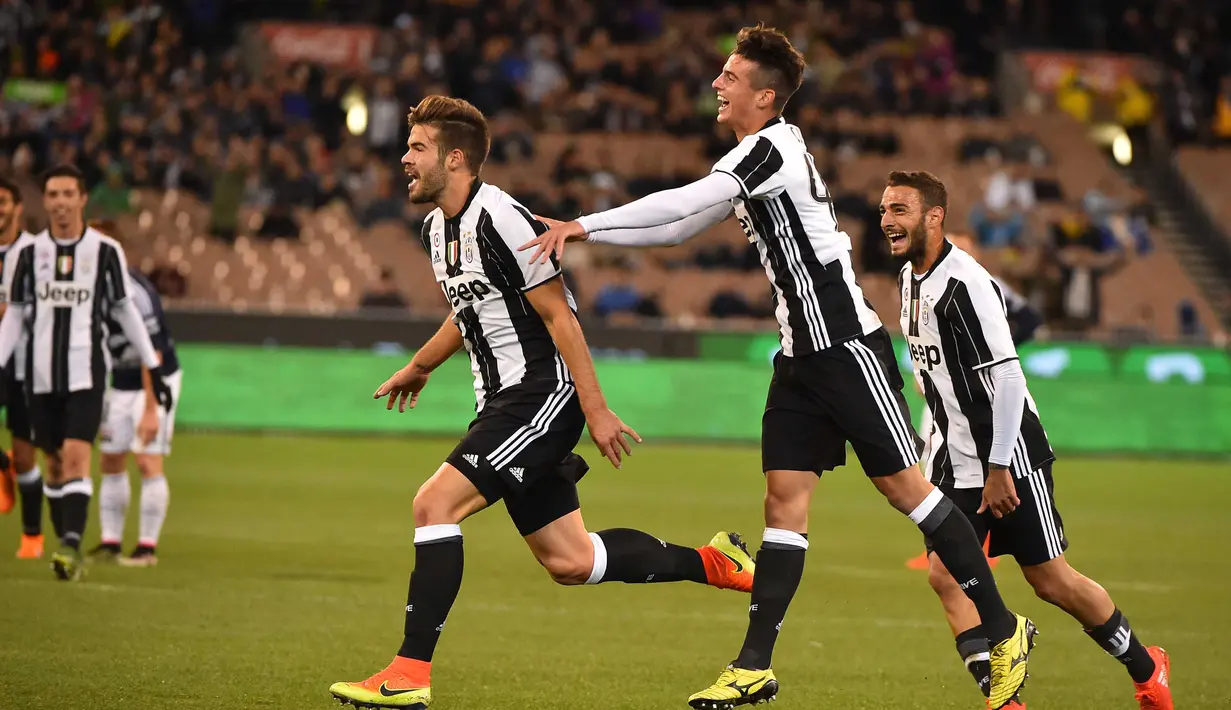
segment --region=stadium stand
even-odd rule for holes
[[[881,315],[896,328],[893,271],[880,251],[874,211],[884,175],[893,168],[931,169],[951,191],[950,229],[978,235],[988,263],[1043,307],[1053,328],[1086,337],[1174,338],[1181,334],[1181,304],[1190,304],[1204,323],[1217,324],[1219,314],[1177,260],[1170,226],[1149,222],[1148,202],[1094,143],[1065,100],[1037,111],[1001,109],[1005,78],[996,72],[995,49],[1043,35],[1073,45],[1132,51],[1142,23],[1170,29],[1173,45],[1145,48],[1172,70],[1158,88],[1163,120],[1175,140],[1187,139],[1186,91],[1203,107],[1221,106],[1226,48],[1216,45],[1220,18],[1197,3],[1132,2],[1112,17],[1101,47],[1081,22],[1017,3],[869,2],[726,4],[609,1],[362,3],[193,3],[189,7],[139,0],[91,14],[85,3],[7,2],[3,60],[7,76],[63,87],[56,101],[6,101],[0,111],[0,172],[17,176],[34,198],[34,176],[50,163],[75,162],[90,172],[92,216],[116,218],[133,257],[178,303],[326,313],[354,309],[390,268],[412,312],[443,312],[443,302],[415,236],[421,213],[405,205],[395,164],[405,138],[405,109],[425,93],[465,95],[493,118],[493,155],[483,174],[542,215],[566,218],[700,176],[733,139],[714,127],[711,81],[735,30],[751,16],[787,29],[810,60],[809,76],[789,110],[808,138],[853,239],[865,289]],[[725,225],[677,249],[633,252],[586,247],[571,250],[566,265],[584,311],[593,313],[604,294],[631,293],[634,306],[598,308],[621,320],[661,316],[682,327],[722,317],[724,327],[764,327],[769,289],[738,228]],[[312,51],[255,27],[235,37],[218,32],[223,20],[306,19],[370,22],[372,55],[351,71],[300,61],[278,62],[278,52]],[[1089,214],[1107,249],[1123,255],[1102,281],[1102,312],[1074,319],[1060,290],[1055,253],[1080,215]],[[1188,146],[1179,162],[1214,210],[1225,214],[1227,154]],[[1186,61],[1196,55],[1212,58],[1197,72]],[[1004,197],[1028,184],[1025,203]]]

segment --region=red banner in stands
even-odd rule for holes
[[[371,27],[297,23],[261,23],[260,32],[267,42],[270,56],[281,62],[296,62],[301,61],[349,69],[363,69],[368,66],[378,35],[378,29]]]
[[[1052,93],[1068,75],[1075,72],[1091,89],[1101,93],[1113,92],[1122,78],[1130,75],[1140,82],[1153,83],[1156,73],[1154,64],[1147,59],[1125,55],[1073,52],[1043,51],[1024,51],[1017,53],[1031,75],[1034,88],[1039,92]]]

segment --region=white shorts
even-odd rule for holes
[[[170,454],[176,410],[178,409],[181,390],[182,369],[167,377],[166,381],[173,394],[173,405],[170,411],[158,410],[159,428],[157,435],[148,445],[143,445],[137,435],[137,430],[145,409],[146,395],[145,390],[122,390],[110,389],[107,393],[104,405],[103,422],[100,433],[99,450],[105,454],[115,454],[130,453],[166,456]]]

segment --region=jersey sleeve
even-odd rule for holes
[[[113,304],[121,303],[129,298],[132,287],[129,283],[126,260],[122,248],[117,245],[111,245],[111,248],[103,250],[102,263],[100,267],[102,271],[102,285],[104,296]]]
[[[971,347],[977,359],[972,369],[978,370],[1011,360],[1015,360],[1018,356],[1005,311],[1004,304],[990,277],[983,275],[976,275],[955,281],[951,302],[947,308],[947,316]]]
[[[479,224],[480,235],[493,254],[499,273],[493,276],[504,281],[502,285],[523,291],[528,291],[549,281],[560,274],[561,270],[554,255],[545,263],[531,263],[534,252],[530,250],[518,251],[518,247],[547,231],[548,227],[518,203],[510,201],[499,206],[491,213],[486,214]]]
[[[3,270],[0,275],[4,292],[8,302],[20,304],[27,304],[33,300],[33,262],[34,250],[31,244],[26,244],[15,254],[11,255],[5,260]]]
[[[733,149],[715,164],[710,172],[723,172],[732,176],[740,183],[743,199],[768,199],[776,196],[784,189],[783,158],[781,153],[769,138],[755,134],[746,137]]]

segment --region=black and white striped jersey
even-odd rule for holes
[[[110,363],[105,343],[105,315],[129,296],[124,253],[118,243],[94,229],[88,227],[81,237],[70,241],[55,240],[45,231],[34,236],[31,243],[20,251],[14,266],[9,296],[11,305],[20,304],[27,308],[26,380],[33,394],[64,393],[105,386]]]
[[[881,322],[855,279],[851,258],[851,241],[847,234],[838,230],[832,199],[798,128],[777,116],[756,133],[746,137],[711,169],[734,176],[740,183],[742,196],[731,201],[745,236],[756,246],[773,290],[773,301],[784,355],[800,356],[826,349],[881,328]]]
[[[548,229],[520,204],[498,187],[476,180],[464,208],[453,218],[446,219],[439,208],[428,214],[420,236],[432,262],[433,271],[453,311],[454,321],[463,335],[475,379],[476,411],[503,389],[529,380],[554,381],[571,388],[572,378],[546,326],[524,293],[553,279],[562,273],[553,257],[550,263],[531,263],[532,250],[517,252],[517,248]],[[570,307],[576,310],[575,301],[565,288]]]
[[[921,384],[934,423],[931,432],[922,432],[927,441],[925,471],[935,485],[948,484],[960,489],[982,487],[993,438],[994,383],[988,368],[1018,357],[1009,327],[1003,294],[992,276],[970,255],[947,242],[934,266],[924,275],[915,275],[909,262],[898,275],[902,301],[901,326],[908,345],[913,368]],[[1020,427],[1012,452],[1010,468],[1015,478],[1022,478],[1054,457],[1033,400],[1028,391]]]
[[[8,304],[12,281],[20,251],[33,243],[33,235],[24,231],[10,245],[0,245],[0,303]],[[14,351],[12,376],[20,382],[25,380],[25,360],[28,335],[24,331]],[[13,307],[28,311],[28,308],[19,304]]]

